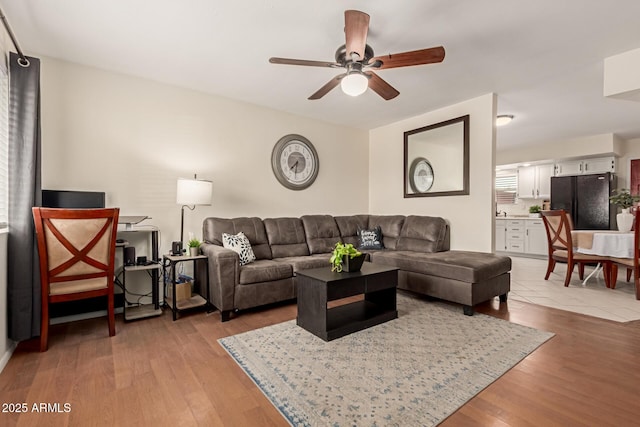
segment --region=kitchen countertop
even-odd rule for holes
[[[530,217],[527,215],[511,215],[509,216],[496,216],[495,219],[518,220],[539,220],[542,218],[540,217]]]

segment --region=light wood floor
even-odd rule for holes
[[[116,337],[108,338],[106,319],[94,319],[52,326],[48,353],[37,353],[35,343],[22,343],[0,375],[0,400],[3,404],[27,402],[29,414],[0,413],[0,426],[45,426],[192,426],[284,426],[288,425],[261,392],[217,343],[218,338],[296,318],[295,303],[242,314],[229,322],[221,323],[218,314],[192,313],[172,322],[170,313],[166,312],[160,317],[124,324],[119,317]],[[495,301],[480,306],[479,311],[517,323],[555,332],[555,336],[447,419],[442,426],[640,426],[640,322],[624,324],[515,301],[502,308]],[[33,403],[59,403],[63,412],[65,403],[72,405],[69,413],[31,413]]]

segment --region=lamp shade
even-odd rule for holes
[[[212,197],[212,182],[210,181],[193,179],[185,179],[179,178],[177,182],[177,194],[176,203],[180,205],[210,205]]]

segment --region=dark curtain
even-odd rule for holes
[[[29,65],[21,64],[18,55],[10,52],[9,71],[9,145],[8,168],[8,221],[9,227],[8,246],[8,334],[10,339],[20,341],[40,335],[40,309],[41,305],[39,269],[34,227],[31,207],[41,205],[41,134],[40,111],[40,59],[28,57]]]

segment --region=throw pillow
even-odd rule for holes
[[[239,254],[240,261],[240,265],[242,266],[252,262],[256,260],[256,257],[252,249],[249,239],[245,236],[243,232],[239,232],[237,235],[233,235],[225,233],[222,234],[223,247],[230,249]]]
[[[357,233],[358,237],[358,249],[384,249],[384,245],[382,241],[382,232],[380,226],[377,226],[372,229],[358,229]]]

